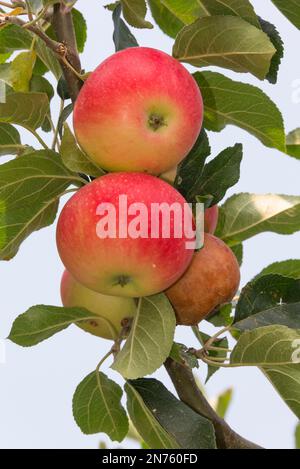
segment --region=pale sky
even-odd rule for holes
[[[0,448],[96,448],[100,440],[109,441],[104,435],[83,436],[72,418],[72,395],[78,383],[93,370],[101,357],[110,347],[109,342],[94,337],[73,326],[36,347],[24,349],[9,342],[5,344],[6,359],[4,364],[0,364],[1,387],[0,392]],[[211,398],[229,387],[234,387],[234,399],[228,418],[230,425],[244,436],[268,448],[292,448],[294,444],[293,436],[297,419],[258,370],[241,368],[221,371],[212,378],[207,387],[208,394]],[[0,263],[1,293],[1,312],[0,337],[6,337],[16,316],[35,304],[60,305],[59,284],[63,269],[56,250],[55,239],[55,225],[30,236],[26,241],[13,261]],[[267,149],[252,136],[234,127],[229,127],[220,134],[209,133],[214,155],[226,147],[241,141],[244,145],[244,159],[242,164],[241,179],[235,188],[229,191],[228,195],[238,192],[273,193],[299,195],[299,176],[300,162],[271,149]],[[259,15],[277,25],[285,44],[286,51],[280,72],[278,85],[274,86],[251,77],[217,69],[222,73],[237,80],[248,82],[261,87],[277,104],[284,114],[287,132],[299,126],[300,92],[300,68],[295,46],[299,44],[300,32],[280,14],[269,0],[254,0],[253,3]],[[264,267],[275,261],[300,257],[300,234],[287,237],[266,233],[246,242],[242,278],[242,286]],[[86,71],[91,71],[104,59],[114,51],[111,14],[101,7],[108,1],[88,0],[78,0],[78,8],[85,14],[88,24],[88,42],[81,62]],[[140,45],[156,47],[171,54],[172,41],[157,28],[153,30],[132,30]],[[188,328],[180,327],[176,338],[189,346],[196,346],[195,340]],[[173,388],[165,372],[161,370],[154,375],[171,389]],[[110,376],[122,384],[122,380],[115,372],[108,370]],[[23,133],[25,143],[36,144],[27,133]],[[132,447],[132,442],[128,441],[121,446]],[[205,366],[198,376],[205,377]]]

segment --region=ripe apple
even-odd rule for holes
[[[204,231],[207,233],[214,234],[216,230],[218,222],[219,210],[218,206],[216,205],[215,205],[205,210],[204,219]]]
[[[89,77],[82,88],[74,107],[74,128],[78,142],[90,159],[106,170],[112,172],[127,171],[148,173],[158,175],[177,165],[191,150],[200,132],[203,119],[203,102],[199,88],[192,76],[178,61],[165,53],[151,48],[137,47],[121,51],[106,59]]]
[[[178,324],[189,325],[196,325],[218,307],[232,300],[238,289],[240,281],[240,272],[237,260],[230,248],[221,240],[210,234],[205,234],[204,239],[204,247],[195,253],[191,264],[186,272],[166,293],[176,312]]]
[[[62,302],[65,307],[79,307],[84,308],[93,313],[100,316],[99,320],[94,318],[90,320],[77,322],[77,325],[84,330],[97,336],[108,339],[116,339],[122,328],[121,323],[123,319],[134,317],[136,312],[136,301],[132,298],[128,298],[103,295],[92,290],[88,289],[75,280],[73,276],[66,270],[62,276],[61,285],[61,294]]]
[[[162,291],[169,287],[185,272],[193,257],[192,245],[196,237],[184,233],[176,238],[176,228],[187,221],[193,230],[193,217],[191,209],[178,191],[161,179],[141,173],[110,173],[95,180],[78,191],[67,203],[63,209],[58,222],[57,231],[57,244],[59,253],[66,268],[77,280],[88,288],[109,295],[136,297],[148,296]],[[179,219],[175,211],[169,210],[170,224],[170,235],[163,232],[161,213],[158,219],[150,216],[153,205],[163,203],[169,209],[174,203],[180,210]],[[127,208],[124,219],[124,209],[119,207],[120,197],[127,198],[128,215],[126,220]],[[106,209],[102,211],[107,204],[115,210],[115,217],[108,217]],[[142,211],[133,204],[142,203]],[[109,232],[103,233],[103,228]],[[188,247],[187,241],[192,241]]]

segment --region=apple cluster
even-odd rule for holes
[[[122,319],[135,316],[137,298],[165,292],[176,311],[178,324],[191,325],[196,324],[221,305],[231,300],[237,291],[240,279],[239,265],[232,251],[214,235],[218,219],[218,206],[213,206],[205,211],[205,246],[197,252],[187,248],[187,235],[163,237],[161,230],[157,237],[99,237],[96,228],[99,221],[98,205],[104,202],[117,207],[120,196],[126,196],[130,205],[141,203],[149,209],[152,203],[185,206],[185,200],[168,179],[176,167],[187,155],[194,145],[202,127],[203,115],[203,102],[199,88],[191,75],[178,61],[161,51],[142,47],[133,47],[117,53],[105,60],[87,79],[77,99],[74,110],[74,129],[78,143],[91,161],[108,173],[82,187],[65,205],[59,219],[57,229],[57,244],[59,253],[66,270],[61,281],[61,294],[64,307],[84,307],[99,316],[99,320],[88,321],[80,326],[85,330],[99,336],[110,339],[115,338],[120,331]],[[116,208],[116,223],[120,223],[121,215]],[[191,208],[188,217],[194,219]],[[152,227],[149,219],[149,233]]]

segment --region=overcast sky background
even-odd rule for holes
[[[73,420],[71,403],[73,392],[80,381],[93,370],[101,357],[109,348],[109,342],[96,338],[73,326],[36,347],[24,349],[9,342],[5,344],[6,359],[4,364],[0,364],[0,448],[96,448],[100,440],[109,441],[105,435],[83,436]],[[268,448],[293,448],[296,418],[258,370],[241,368],[221,371],[212,378],[207,387],[208,394],[212,398],[229,387],[234,387],[234,400],[228,416],[229,424],[244,436]],[[59,289],[60,279],[63,269],[56,250],[55,239],[55,225],[32,235],[22,246],[16,258],[8,263],[0,263],[1,292],[0,303],[1,310],[0,337],[7,337],[15,317],[34,304],[60,305]],[[276,193],[299,195],[299,178],[300,162],[264,146],[248,134],[234,127],[229,127],[220,134],[209,133],[214,155],[226,147],[239,142],[245,143],[240,183],[227,195],[237,192]],[[284,41],[286,50],[277,85],[273,86],[249,76],[218,70],[230,77],[262,87],[283,112],[287,132],[299,126],[300,94],[300,73],[298,55],[300,32],[284,18],[268,0],[254,0],[253,3],[259,15],[277,25]],[[78,0],[78,7],[86,17],[88,25],[88,40],[82,59],[82,64],[86,71],[91,71],[104,59],[114,52],[111,14],[102,8],[106,1],[90,0]],[[287,237],[266,233],[246,242],[242,278],[242,286],[264,267],[275,261],[300,257],[300,234]],[[140,45],[156,47],[171,54],[172,41],[157,28],[153,30],[133,30]],[[180,327],[176,339],[191,346],[196,345],[195,340],[187,328]],[[172,386],[164,370],[155,374],[172,390]],[[23,133],[26,143],[36,145],[31,136]],[[120,376],[109,370],[110,376],[122,384]],[[135,446],[131,441],[126,441],[126,447]],[[205,377],[204,366],[199,377]]]

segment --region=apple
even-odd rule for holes
[[[178,324],[187,325],[195,325],[205,318],[218,307],[232,300],[238,289],[240,281],[240,269],[236,258],[230,248],[221,240],[210,234],[204,234],[204,245],[202,249],[195,253],[191,264],[186,272],[166,293],[176,312]]]
[[[158,175],[174,167],[186,156],[193,146],[200,132],[203,119],[203,102],[199,88],[191,74],[175,59],[163,52],[151,48],[135,47],[118,52],[107,59],[89,76],[81,90],[75,105],[73,120],[77,141],[92,161],[109,172],[118,172],[122,171],[143,172]]]
[[[155,294],[164,290],[173,284],[185,271],[191,262],[195,245],[195,236],[182,230],[182,235],[176,235],[176,229],[185,223],[193,229],[193,217],[191,209],[179,192],[166,182],[156,177],[142,173],[110,173],[99,178],[83,187],[67,202],[60,215],[57,227],[57,245],[60,256],[67,270],[82,284],[88,288],[103,294],[119,296],[140,297]],[[156,218],[150,216],[153,207],[163,203],[169,211],[170,233],[163,231],[162,221],[163,217]],[[126,199],[128,208],[124,216],[124,208],[119,206],[121,200]],[[173,203],[182,213],[178,215],[170,209]],[[143,204],[140,209],[134,204]]]
[[[214,234],[216,230],[218,222],[219,210],[218,206],[216,205],[215,205],[205,210],[204,219],[204,231],[207,233]]]
[[[88,289],[75,280],[75,278],[65,269],[61,282],[61,296],[62,302],[65,307],[77,307],[84,308],[100,317],[99,320],[94,318],[89,320],[77,322],[77,325],[84,330],[96,336],[112,340],[117,338],[122,328],[122,320],[134,317],[136,312],[136,303],[133,298],[129,298],[103,295],[92,290]]]

